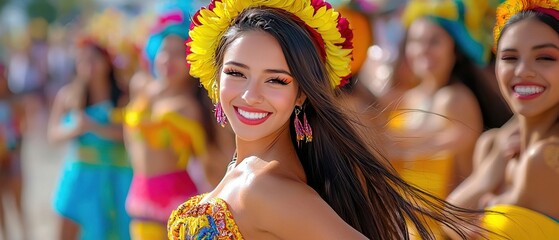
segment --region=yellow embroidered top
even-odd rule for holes
[[[183,239],[191,239],[196,240],[200,239],[239,240],[244,239],[241,234],[237,225],[234,220],[233,216],[229,209],[227,204],[224,200],[217,198],[212,199],[206,203],[200,204],[200,200],[206,195],[202,194],[191,198],[172,212],[168,222],[168,239],[178,240]]]
[[[175,112],[168,112],[154,118],[148,109],[147,102],[140,98],[128,105],[121,113],[121,121],[127,126],[136,129],[139,138],[143,140],[150,146],[157,149],[171,148],[179,157],[179,167],[186,167],[189,159],[191,155],[200,155],[206,152],[206,141],[205,130],[199,122],[189,119]]]
[[[526,208],[512,205],[496,205],[486,209],[486,210],[495,211],[495,213],[486,213],[482,221],[484,228],[507,237],[510,239],[524,239],[528,240],[537,239],[556,239],[559,235],[559,222],[545,215]],[[504,239],[500,236],[490,234],[487,239]]]

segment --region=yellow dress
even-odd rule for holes
[[[427,156],[416,156],[412,159],[392,159],[392,164],[403,180],[428,192],[435,196],[443,199],[447,197],[451,190],[452,175],[454,166],[454,159],[452,153],[448,151],[442,151],[435,154]],[[411,116],[402,111],[393,111],[391,115],[388,127],[393,132],[404,131],[408,121],[412,121],[405,116]],[[444,234],[438,222],[430,219],[426,219],[426,223],[431,229],[437,239],[444,239]],[[417,233],[413,229],[410,234],[413,240]],[[409,228],[414,229],[411,225]]]
[[[178,207],[171,215],[168,222],[168,238],[173,240],[188,239],[196,240],[200,239],[239,240],[244,239],[242,236],[230,210],[227,204],[224,200],[217,198],[212,199],[206,203],[200,204],[200,200],[206,195],[203,194],[193,197]]]
[[[545,215],[526,208],[512,205],[496,205],[486,209],[498,213],[487,213],[484,217],[482,222],[484,228],[502,235],[509,239],[516,240],[546,240],[559,239],[559,222]],[[488,239],[506,239],[495,234],[488,236]]]

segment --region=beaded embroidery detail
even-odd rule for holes
[[[169,239],[181,239],[196,240],[200,239],[239,240],[243,238],[225,201],[219,198],[215,198],[206,203],[198,204],[205,194],[193,197],[178,207],[171,215],[168,224],[168,235]]]

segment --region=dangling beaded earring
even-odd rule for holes
[[[221,127],[224,127],[227,123],[227,116],[225,115],[220,102],[217,102],[215,105],[215,109],[214,111],[217,122]]]
[[[218,102],[214,104],[214,113],[218,124],[222,127],[224,127],[227,123],[227,118],[223,110],[220,102],[218,100]],[[217,81],[214,81],[212,85],[212,90],[211,94],[213,95],[212,98],[213,99],[218,99],[219,95],[218,94],[218,86]]]
[[[298,146],[300,146],[300,141],[302,141],[305,137],[305,130],[299,118],[299,115],[301,111],[301,107],[297,106],[295,108],[295,113],[294,124]]]
[[[312,129],[310,125],[307,120],[306,113],[303,113],[304,123],[303,127],[307,143],[312,142],[313,138]]]

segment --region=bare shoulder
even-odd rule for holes
[[[340,218],[332,208],[310,187],[306,183],[282,174],[278,173],[274,162],[270,162],[259,169],[251,179],[247,179],[247,188],[243,191],[242,198],[246,205],[251,207],[246,209],[257,231],[273,235],[280,239],[361,239],[365,238],[359,232],[352,228]]]
[[[528,147],[521,159],[521,164],[518,166],[520,173],[514,177],[518,182],[512,195],[514,202],[523,205],[540,212],[553,213],[559,213],[559,209],[555,201],[549,199],[557,199],[559,196],[556,191],[550,191],[550,186],[554,186],[559,180],[559,141],[551,139],[545,139],[534,144]]]
[[[482,133],[478,139],[477,139],[474,152],[474,168],[482,163],[486,158],[487,160],[487,156],[491,151],[494,147],[496,143],[495,143],[500,129],[498,128],[493,128]]]
[[[54,99],[53,106],[53,107],[58,108],[64,108],[68,101],[68,98],[71,98],[75,93],[77,89],[77,85],[75,82],[71,82],[67,84],[66,84],[59,89]]]
[[[470,104],[474,103],[477,104],[477,100],[475,96],[471,90],[463,84],[459,83],[455,83],[442,88],[435,94],[435,98],[439,100],[438,102],[444,103],[446,105],[461,106],[466,104]]]
[[[147,87],[149,82],[152,80],[151,76],[146,72],[142,71],[138,71],[131,77],[129,85],[129,90],[131,95],[133,96]]]
[[[559,177],[559,139],[554,138],[544,140],[537,143],[527,149],[527,158],[528,163],[527,167],[529,171],[534,173],[535,175],[539,175],[547,172],[556,174],[556,177]]]
[[[61,96],[63,97],[67,96],[70,92],[72,92],[75,87],[75,84],[72,82],[66,84],[59,89],[57,93],[57,96]]]

